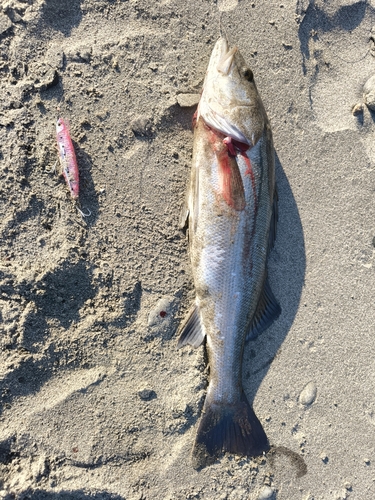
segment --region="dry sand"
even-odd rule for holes
[[[0,499],[98,499],[134,500],[225,499],[330,500],[375,498],[375,355],[374,338],[375,132],[374,117],[367,108],[354,118],[351,107],[362,99],[362,85],[375,71],[372,29],[375,25],[375,2],[344,0],[213,1],[147,0],[3,0],[0,15],[0,129],[1,201],[0,294],[1,348]],[[218,36],[219,8],[228,10],[221,19],[232,43],[237,45],[252,69],[272,124],[278,161],[279,221],[276,244],[269,263],[271,285],[283,309],[281,317],[266,333],[246,347],[243,373],[245,389],[274,447],[271,453],[257,460],[225,455],[214,465],[197,472],[190,465],[190,452],[208,381],[203,348],[176,350],[175,330],[194,297],[186,241],[176,226],[191,163],[193,106],[202,84],[211,50]],[[81,171],[81,205],[93,213],[84,222],[75,209],[62,179],[52,171],[57,157],[54,133],[58,110],[69,122]]]

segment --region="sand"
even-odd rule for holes
[[[3,0],[0,15],[0,167],[1,177],[0,304],[1,338],[0,499],[114,499],[119,500],[246,499],[309,500],[370,499],[375,497],[375,399],[374,287],[375,185],[374,115],[366,108],[354,117],[351,108],[362,101],[362,86],[375,72],[374,55],[375,3],[349,0],[280,1],[137,0]],[[224,455],[215,464],[200,471],[191,468],[190,453],[204,398],[208,375],[203,348],[176,350],[176,329],[194,297],[186,240],[177,225],[190,167],[193,141],[191,122],[213,45],[219,34],[219,9],[231,43],[236,44],[251,67],[272,124],[276,151],[279,216],[276,244],[268,264],[271,286],[282,307],[282,315],[268,331],[245,347],[243,375],[245,390],[274,447],[268,455],[255,459]],[[81,207],[93,215],[81,219],[56,168],[55,121],[59,114],[69,121],[81,173]]]

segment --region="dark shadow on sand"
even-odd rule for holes
[[[272,290],[282,309],[281,315],[270,328],[260,335],[257,339],[246,344],[243,361],[243,381],[244,389],[249,400],[252,403],[260,385],[279,349],[286,337],[293,323],[298,310],[304,281],[306,265],[305,246],[302,225],[297,206],[290,185],[276,154],[276,180],[279,198],[278,207],[278,224],[275,245],[270,254],[268,265],[269,277]],[[264,349],[264,337],[267,337],[267,350]]]
[[[324,33],[336,30],[341,30],[349,33],[359,26],[369,11],[371,18],[375,20],[375,10],[368,2],[358,1],[351,5],[346,5],[339,8],[334,14],[330,16],[322,9],[315,5],[314,0],[310,0],[307,7],[304,9],[299,5],[303,2],[298,2],[297,9],[297,13],[302,19],[299,26],[298,34],[300,42],[300,48],[303,60],[302,64],[304,75],[307,71],[306,62],[311,56],[309,46],[309,42],[310,38],[314,38],[318,39],[320,33]],[[370,40],[370,30],[368,34]]]
[[[42,13],[42,22],[56,30],[62,32],[65,36],[69,36],[73,28],[78,26],[82,19],[82,11],[81,6],[82,0],[45,0]]]

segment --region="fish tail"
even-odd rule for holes
[[[236,404],[231,405],[227,405],[213,401],[207,396],[203,409],[203,413],[200,421],[192,454],[192,460],[194,468],[204,467],[214,462],[221,452],[227,452],[244,456],[258,456],[269,450],[269,444],[268,439],[262,426],[249,403],[243,391],[241,398]]]

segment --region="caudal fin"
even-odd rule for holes
[[[204,405],[203,412],[199,425],[193,450],[192,456],[193,466],[196,468],[203,467],[214,462],[221,452],[227,452],[244,456],[259,456],[264,452],[269,450],[269,442],[261,424],[243,393],[241,399],[237,404],[229,406],[212,402],[207,398]]]

